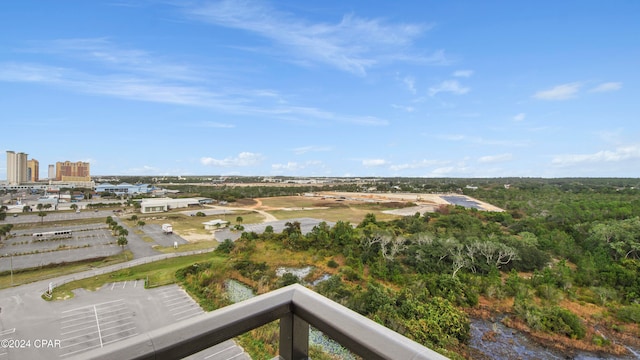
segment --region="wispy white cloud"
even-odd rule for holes
[[[284,173],[289,174],[294,174],[300,171],[309,169],[312,170],[311,173],[322,173],[326,171],[326,167],[321,161],[317,160],[305,161],[307,162],[302,163],[291,161],[284,163],[277,163],[271,165],[272,172],[275,174],[280,174]]]
[[[31,48],[25,51],[41,54],[50,54],[59,56],[63,58],[70,58],[99,64],[106,67],[120,71],[125,69],[130,73],[146,74],[158,78],[197,82],[202,80],[202,74],[191,64],[180,64],[173,60],[163,60],[161,56],[138,49],[124,48],[118,46],[107,38],[73,38],[69,39],[59,39],[48,42],[37,43]]]
[[[273,170],[280,171],[295,171],[299,170],[303,168],[299,163],[295,162],[288,162],[285,164],[272,164],[271,166]]]
[[[201,164],[206,166],[223,167],[239,167],[254,166],[259,164],[263,159],[264,161],[264,156],[258,153],[246,152],[242,152],[235,157],[228,157],[224,159],[217,159],[210,157],[202,157],[200,160]]]
[[[619,90],[623,87],[621,82],[607,82],[600,84],[589,91],[592,92],[610,92]]]
[[[394,104],[391,105],[391,106],[396,109],[402,110],[406,112],[412,112],[416,109],[414,107],[410,106],[405,106]]]
[[[449,167],[442,167],[434,169],[429,175],[433,177],[442,177],[447,176],[453,173],[456,169],[456,168],[452,166],[447,166]]]
[[[368,69],[382,63],[398,61],[407,61],[439,64],[447,61],[443,53],[438,52],[425,56],[411,50],[413,42],[432,27],[431,25],[398,23],[390,24],[378,19],[367,19],[348,14],[336,23],[316,23],[304,20],[274,8],[265,2],[224,0],[186,9],[185,13],[197,19],[220,26],[243,30],[273,41],[278,48],[302,63],[322,63],[354,74],[365,75]]]
[[[493,155],[483,156],[479,158],[478,157],[478,162],[481,163],[493,163],[504,162],[509,161],[513,159],[513,155],[508,153],[504,153],[506,154]]]
[[[424,160],[416,161],[411,163],[397,164],[391,165],[389,168],[394,171],[399,171],[411,169],[416,169],[425,168],[438,165],[443,165],[449,162],[448,161],[438,160],[432,160],[422,159]]]
[[[333,147],[327,146],[306,146],[302,147],[299,147],[292,150],[296,155],[300,155],[311,152],[324,152],[331,151]]]
[[[312,107],[288,104],[282,100],[280,95],[273,90],[232,88],[210,89],[199,83],[190,82],[184,77],[180,79],[151,76],[149,72],[138,73],[129,68],[105,73],[103,68],[100,74],[87,73],[67,68],[28,63],[16,63],[6,62],[0,64],[0,81],[11,82],[38,83],[82,93],[107,96],[130,100],[209,108],[227,113],[260,116],[296,121],[300,119],[307,121],[334,121],[366,126],[388,126],[388,121],[374,116],[341,114]]]
[[[429,95],[434,96],[439,93],[443,92],[448,93],[459,95],[465,94],[470,91],[469,87],[462,86],[457,80],[446,80],[435,86],[429,88]]]
[[[415,79],[412,77],[408,76],[403,79],[403,83],[407,86],[408,90],[413,94],[416,94],[417,92],[415,85]]]
[[[160,169],[156,167],[148,165],[143,165],[143,166],[135,168],[131,168],[124,171],[125,174],[138,175],[156,175],[160,174]],[[94,162],[90,164],[94,165]]]
[[[592,164],[597,163],[614,163],[632,160],[636,161],[640,161],[640,145],[635,144],[627,146],[618,147],[614,150],[605,150],[590,154],[567,154],[555,156],[552,160],[553,165],[562,167],[590,163]]]
[[[210,128],[235,128],[235,124],[230,124],[217,122],[211,121],[204,121],[202,122],[194,125],[197,127]]]
[[[362,165],[366,167],[377,167],[387,165],[388,163],[386,160],[382,159],[364,159],[366,160],[362,160]]]
[[[474,72],[471,70],[457,70],[459,71],[455,71],[453,74],[454,77],[470,77],[472,76]]]
[[[524,113],[517,113],[513,118],[513,120],[518,122],[522,121],[526,118],[526,114]]]
[[[509,147],[526,147],[531,145],[531,142],[527,140],[500,140],[488,139],[481,137],[473,136],[469,136],[461,134],[452,134],[448,135],[438,135],[437,137],[444,140],[451,141],[456,141],[465,142],[478,145],[504,146]]]
[[[565,100],[570,99],[576,97],[577,94],[582,86],[581,83],[574,82],[574,83],[561,84],[549,89],[536,92],[532,97],[543,100]]]

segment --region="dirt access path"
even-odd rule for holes
[[[278,219],[273,215],[269,213],[262,209],[273,210],[278,210],[275,208],[265,208],[262,203],[261,199],[257,198],[256,198],[254,199],[253,199],[256,203],[252,205],[246,207],[238,208],[230,208],[224,207],[231,210],[243,210],[250,209],[257,212],[263,216],[264,218],[263,222],[269,222],[276,221],[280,220]]]

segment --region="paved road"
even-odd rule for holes
[[[0,271],[6,271],[45,266],[49,264],[55,264],[115,255],[121,253],[123,249],[116,244],[117,240],[108,229],[106,224],[99,223],[86,225],[56,226],[50,222],[45,222],[44,225],[35,229],[11,231],[15,234],[12,238],[3,240],[0,244]],[[154,241],[146,243],[139,234],[116,216],[113,216],[114,220],[128,231],[127,239],[128,243],[126,248],[130,250],[136,259],[162,254],[153,247],[157,246],[170,247],[175,243],[184,244],[189,242],[176,234],[167,235],[162,232],[160,226],[151,224],[143,227],[142,232]],[[68,238],[56,238],[45,241],[39,241],[31,235],[35,232],[46,232],[55,230],[72,230],[72,235]],[[66,218],[74,218],[81,214],[69,213],[51,213],[51,218],[57,217],[60,221]],[[22,218],[10,218],[14,221],[27,222],[28,219],[34,220],[33,215],[23,215]],[[102,217],[111,216],[112,212],[104,211]],[[101,214],[93,212],[89,214]]]
[[[116,217],[112,218],[120,225],[128,231],[127,240],[128,242],[127,247],[133,254],[135,259],[142,258],[157,255],[161,253],[153,249],[153,245],[156,243],[146,242],[131,228],[126,225],[123,221]],[[143,232],[145,232],[144,227],[143,228]]]
[[[5,344],[15,344],[21,347],[0,347],[0,359],[64,359],[76,356],[82,357],[82,353],[95,348],[106,347],[112,344],[176,322],[202,315],[204,311],[183,289],[176,285],[172,285],[151,289],[144,289],[144,280],[107,283],[97,291],[91,292],[82,289],[75,291],[75,298],[64,301],[46,302],[39,297],[37,292],[17,293],[7,296],[1,291],[0,304],[0,340]],[[228,341],[189,357],[193,359],[249,359],[248,355],[232,341]]]
[[[0,348],[0,359],[36,359],[67,358],[99,346],[103,346],[179,321],[202,314],[203,311],[187,293],[176,284],[145,291],[143,280],[105,284],[98,292],[91,292],[81,289],[76,291],[76,296],[70,300],[49,302],[42,300],[41,296],[50,284],[60,285],[70,281],[91,277],[142,264],[174,257],[190,255],[205,251],[193,251],[182,253],[164,254],[133,260],[129,262],[0,290],[0,340],[20,341],[25,347],[18,349]],[[212,360],[235,359],[250,359],[248,355],[232,341],[228,341],[189,357],[189,359],[207,359]]]

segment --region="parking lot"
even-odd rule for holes
[[[46,302],[35,294],[5,297],[0,291],[0,340],[5,344],[14,343],[22,347],[0,347],[0,359],[46,359],[57,358],[64,359],[94,349],[106,346],[185,319],[201,315],[205,312],[183,289],[176,285],[172,285],[151,289],[144,289],[144,280],[108,283],[95,292],[77,289],[75,298],[62,301]],[[250,359],[247,355],[231,340],[188,357],[192,359]]]
[[[115,242],[114,238],[105,224],[90,224],[88,225],[77,225],[61,227],[47,226],[38,228],[34,230],[20,230],[12,231],[12,237],[4,240],[0,253],[0,271],[15,270],[36,267],[54,263],[73,262],[86,259],[109,256],[117,254],[123,250]],[[35,237],[33,233],[43,233],[62,230],[71,231],[70,236],[51,236]]]

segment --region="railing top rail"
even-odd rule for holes
[[[81,353],[67,359],[179,359],[210,347],[293,313],[355,353],[367,359],[445,359],[447,358],[417,343],[298,284],[294,284],[215,311],[191,318],[100,348]]]

